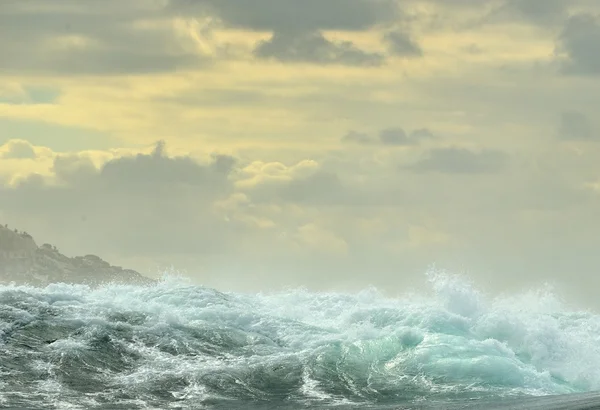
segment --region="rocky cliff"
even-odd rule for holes
[[[6,225],[0,225],[0,283],[14,282],[35,285],[44,285],[58,282],[94,285],[110,282],[133,284],[148,284],[154,282],[135,271],[111,265],[95,255],[89,255],[71,258],[60,253],[54,245],[46,244],[38,247],[33,238],[27,233],[9,229]]]

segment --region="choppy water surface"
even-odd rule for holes
[[[315,293],[300,290],[274,294],[254,295],[227,293],[170,280],[149,287],[107,286],[100,288],[55,284],[44,288],[0,286],[0,407],[37,408],[218,408],[386,407],[395,405],[444,407],[438,403],[466,403],[477,397],[493,398],[585,392],[600,389],[600,317],[590,313],[568,311],[548,292],[533,292],[506,298],[487,299],[455,276],[430,274],[433,296],[390,299],[371,289],[357,294]]]

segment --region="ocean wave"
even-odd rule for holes
[[[493,396],[566,394],[600,389],[600,317],[590,312],[569,311],[548,289],[489,299],[461,277],[433,271],[427,275],[433,291],[431,296],[415,295],[389,299],[373,288],[355,294],[317,293],[301,289],[269,294],[226,293],[172,279],[146,286],[107,285],[96,288],[80,285],[54,284],[41,288],[22,286],[0,286],[0,405],[47,408],[119,408],[208,406],[239,402],[315,405],[350,405],[387,404]]]

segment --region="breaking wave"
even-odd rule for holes
[[[0,406],[31,408],[189,408],[216,407],[233,408],[241,403],[307,406],[351,405],[364,406],[484,397],[559,394],[600,390],[600,316],[587,312],[568,311],[548,290],[488,299],[460,277],[434,272],[427,275],[434,291],[431,296],[406,295],[400,298],[387,298],[372,288],[355,294],[321,293],[297,290],[268,294],[224,293],[169,278],[151,286],[109,285],[93,289],[86,286],[55,284],[42,288],[19,286],[0,286]]]

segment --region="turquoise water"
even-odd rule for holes
[[[600,389],[600,315],[567,310],[550,291],[531,292],[499,298],[487,298],[458,276],[430,273],[431,294],[387,298],[372,288],[355,294],[321,293],[298,290],[269,294],[224,293],[172,279],[147,287],[109,285],[95,289],[84,286],[54,284],[44,288],[0,285],[0,406],[24,408],[231,408],[370,407],[417,406],[449,409],[452,403],[469,403],[478,398],[494,399],[588,392]]]

